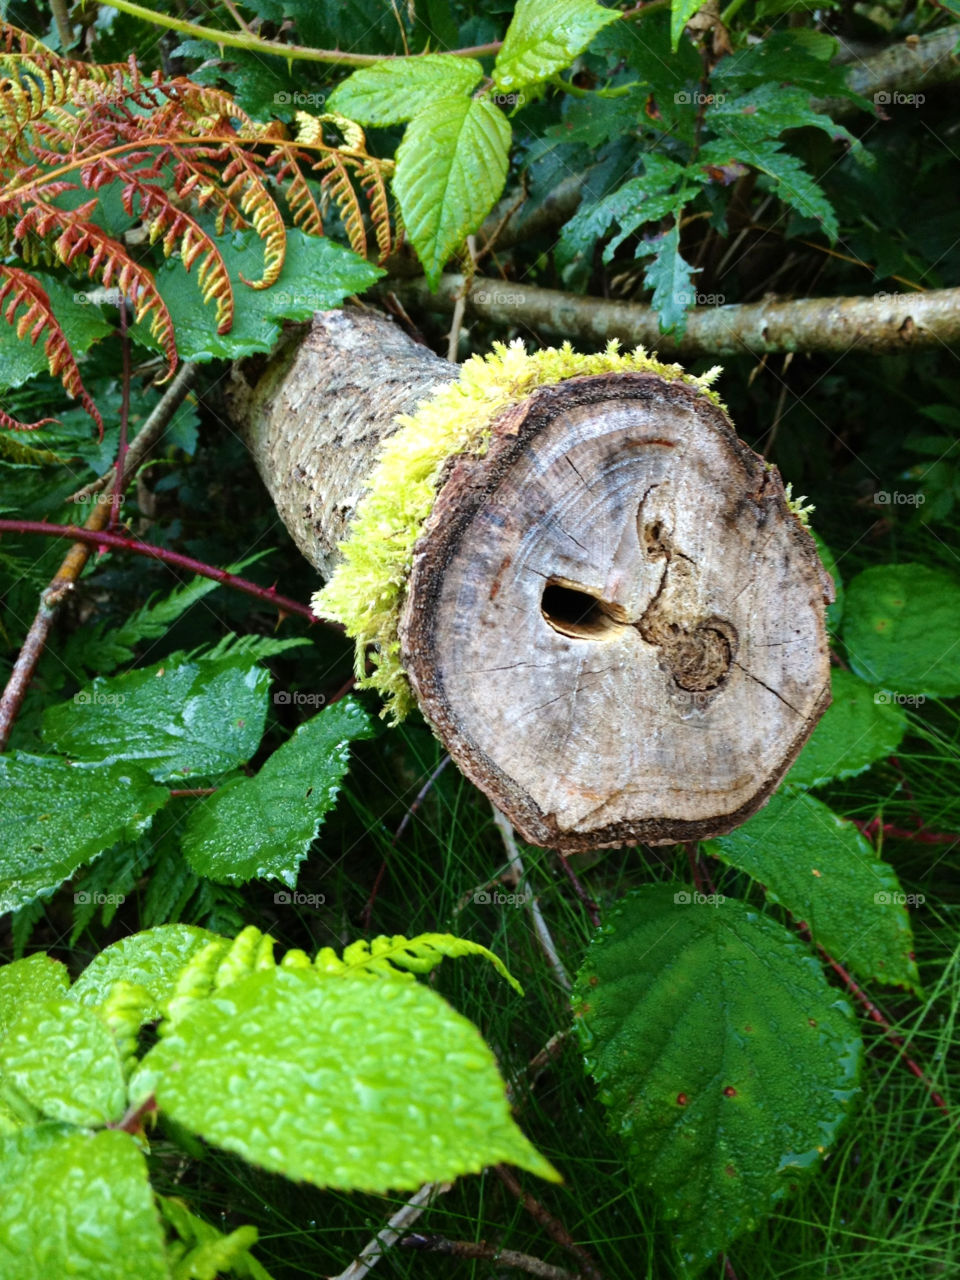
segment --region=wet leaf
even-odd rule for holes
[[[551,0],[548,13],[540,0],[517,0],[512,18],[494,66],[493,77],[497,85],[506,90],[516,89],[543,81],[571,64],[601,29],[620,18],[618,11],[604,8],[592,0]]]
[[[438,96],[468,95],[483,77],[483,68],[477,60],[438,54],[428,54],[378,63],[356,71],[338,86],[326,104],[326,111],[336,112],[363,125],[389,125],[408,121],[435,101]]]
[[[831,672],[832,703],[820,720],[783,782],[784,789],[794,790],[820,786],[832,780],[856,775],[897,750],[906,729],[906,717],[902,708],[892,701],[890,695],[867,684],[851,673],[834,667]]]

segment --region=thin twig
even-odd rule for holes
[[[543,1227],[553,1240],[573,1254],[578,1260],[584,1280],[603,1280],[603,1276],[589,1253],[574,1241],[564,1224],[540,1203],[530,1192],[523,1188],[508,1166],[501,1164],[493,1167],[493,1172],[539,1224]]]
[[[485,1242],[455,1241],[439,1235],[427,1236],[415,1234],[404,1237],[400,1242],[402,1247],[462,1258],[489,1260],[501,1266],[511,1267],[546,1280],[579,1280],[575,1274],[564,1269],[550,1265],[530,1255],[492,1245]]]
[[[329,1280],[362,1280],[374,1267],[386,1251],[420,1216],[433,1200],[451,1189],[453,1183],[427,1183],[411,1196],[406,1202],[388,1221],[386,1225],[361,1251],[346,1269]]]
[[[594,927],[600,928],[602,918],[598,905],[583,886],[573,870],[568,858],[562,855],[558,855],[561,868],[569,880],[575,893],[584,906]]]
[[[462,326],[466,304],[466,296],[476,268],[476,248],[474,236],[470,235],[466,239],[466,249],[469,256],[469,265],[464,285],[457,298],[454,307],[451,325],[448,336],[447,360],[453,363],[457,363],[460,330]]]
[[[139,541],[135,538],[101,531],[90,527],[90,520],[85,526],[57,525],[42,521],[16,520],[2,519],[0,523],[0,534],[6,532],[44,535],[59,538],[66,538],[89,547],[128,552],[157,560],[172,567],[202,576],[271,604],[284,613],[297,615],[313,623],[319,622],[336,630],[342,630],[341,625],[331,620],[318,618],[306,604],[278,593],[273,587],[266,588],[220,568],[156,545]],[[99,507],[91,515],[91,521],[99,512]]]
[[[494,821],[501,835],[508,857],[508,863],[518,889],[523,896],[530,913],[536,935],[560,986],[568,993],[571,989],[571,981],[559,956],[551,935],[536,898],[533,894],[526,879],[526,872],[517,846],[513,828],[508,820],[496,807],[492,806]]]

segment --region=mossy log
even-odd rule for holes
[[[415,546],[404,589],[398,630],[401,662],[421,710],[461,770],[489,796],[528,841],[568,852],[634,842],[665,844],[728,832],[760,807],[774,790],[829,703],[829,660],[823,608],[833,592],[808,531],[788,505],[779,473],[738,439],[723,408],[695,385],[651,372],[624,372],[572,378],[534,391],[496,416],[483,448],[450,458],[442,469],[436,499]],[[235,369],[230,406],[280,514],[302,551],[324,575],[329,574],[382,442],[397,429],[393,419],[462,373],[372,313],[318,313],[308,332],[292,336],[265,368],[249,361]]]

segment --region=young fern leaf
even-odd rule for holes
[[[454,958],[469,955],[481,955],[491,963],[497,971],[519,994],[524,994],[520,985],[497,956],[482,945],[448,934],[428,933],[409,939],[401,935],[376,937],[372,941],[360,940],[346,947],[341,960],[331,948],[321,948],[313,965],[324,974],[335,975],[350,974],[407,977],[432,971],[446,957]]]
[[[44,347],[51,375],[60,379],[66,391],[72,396],[79,397],[84,407],[97,424],[102,439],[104,421],[83,385],[80,372],[62,329],[54,316],[48,295],[32,275],[22,269],[0,263],[0,305],[4,319],[14,327],[18,338],[24,339],[28,334],[33,345],[47,329]],[[0,410],[0,425],[17,430],[33,430],[56,420],[48,417],[32,423],[22,423]],[[21,307],[25,308],[20,315],[16,314]]]

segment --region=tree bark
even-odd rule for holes
[[[810,536],[787,505],[779,474],[738,439],[725,413],[694,387],[649,373],[580,377],[538,390],[496,419],[486,454],[451,459],[432,512],[416,546],[400,624],[402,660],[424,714],[461,770],[494,800],[526,840],[568,852],[640,841],[661,844],[719,835],[743,821],[770,796],[829,702],[829,663],[823,606],[833,593]],[[371,314],[320,314],[302,343],[292,338],[261,374],[248,362],[235,373],[232,408],[283,519],[308,558],[326,574],[376,451],[397,412],[411,412],[430,390],[457,377],[458,371]]]

